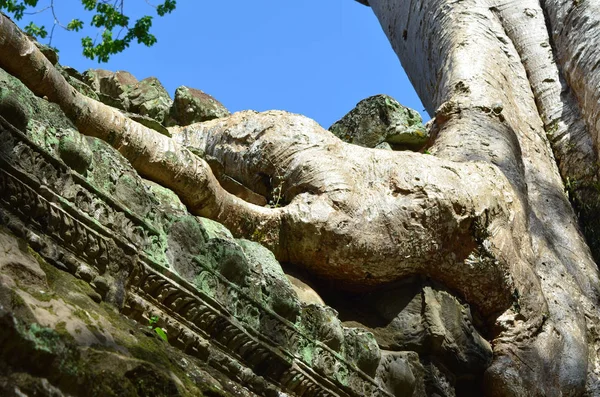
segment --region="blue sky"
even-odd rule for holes
[[[130,71],[139,79],[155,75],[172,95],[178,86],[183,85],[200,89],[220,100],[230,111],[282,109],[311,117],[327,128],[351,109],[360,100],[375,94],[384,93],[392,96],[404,105],[418,110],[428,120],[421,104],[371,10],[352,0],[179,0],[175,11],[166,17],[154,19],[153,33],[157,36],[159,42],[150,48],[135,44],[123,53],[112,57],[109,63],[101,64],[86,59],[81,55],[80,34],[55,29],[52,45],[60,49],[60,62],[82,71],[89,68]],[[80,0],[56,0],[58,17],[64,24],[76,16],[87,23],[91,15],[84,13]],[[125,0],[125,13],[131,15],[155,14],[144,0]],[[34,16],[37,23],[46,22],[48,31],[52,24],[49,13]]]

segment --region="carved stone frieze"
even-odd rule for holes
[[[159,230],[71,169],[59,158],[35,143],[26,135],[0,117],[0,222],[25,239],[48,261],[90,283],[104,298],[117,304],[125,315],[143,323],[154,314],[158,316],[171,344],[220,368],[258,393],[266,396],[278,389],[299,396],[393,396],[381,368],[375,374],[379,358],[357,359],[359,343],[343,349],[344,332],[338,322],[335,329],[329,326],[328,314],[318,314],[307,320],[306,309],[299,313],[292,311],[284,318],[258,297],[261,293],[253,290],[247,279],[239,281],[199,256],[184,258],[198,272],[193,280],[185,279],[173,269],[165,259],[166,243]]]

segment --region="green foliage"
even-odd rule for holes
[[[157,316],[153,316],[148,320],[148,324],[150,328],[154,328],[158,322],[159,321],[159,317]]]
[[[158,327],[155,327],[154,330],[158,335],[160,338],[166,342],[168,342],[168,338],[165,332],[162,328]]]
[[[96,39],[86,35],[81,40],[83,55],[91,59],[96,59],[100,62],[107,62],[112,55],[123,52],[133,41],[150,47],[158,41],[151,31],[153,17],[149,15],[143,16],[132,23],[129,16],[124,14],[123,9],[125,0],[80,0],[84,10],[91,13],[90,26],[99,29],[99,33]],[[54,8],[54,1],[50,0],[50,5],[36,10],[39,0],[0,0],[0,11],[5,12],[13,17],[17,21],[22,19],[26,15],[33,15],[48,11],[52,12],[54,24],[49,34],[45,26],[31,22],[24,28],[26,33],[34,37],[44,39],[48,37],[51,46],[54,29],[57,26],[69,31],[80,32],[84,27],[84,22],[79,19],[73,19],[65,25],[60,22]],[[176,0],[164,0],[163,2],[155,6],[156,14],[161,17],[174,11],[176,7]]]
[[[157,6],[157,12],[159,16],[163,16],[167,14],[172,12],[176,7],[176,1],[174,0],[164,0],[166,1],[162,4]]]
[[[4,10],[9,13],[13,15],[15,19],[20,20],[23,16],[25,12],[28,8],[37,6],[38,0],[0,0],[0,10]]]
[[[48,32],[46,30],[44,26],[38,26],[32,22],[30,22],[24,29],[27,34],[31,36],[38,37],[43,39],[47,37]]]
[[[74,19],[68,23],[67,28],[69,30],[74,31],[78,31],[82,29],[83,27],[83,21],[82,21],[78,19]]]
[[[151,329],[163,340],[168,343],[168,337],[166,333],[161,327],[157,326],[157,324],[159,321],[159,317],[157,316],[153,316],[148,320],[149,328]]]

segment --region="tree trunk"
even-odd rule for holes
[[[538,329],[527,331],[516,322],[511,325],[512,336],[499,335],[494,345],[495,359],[486,374],[486,391],[492,395],[581,395],[587,389],[590,394],[598,393],[598,277],[597,268],[580,233],[561,178],[576,185],[571,193],[583,209],[583,225],[591,229],[597,221],[597,150],[598,74],[595,69],[600,59],[596,51],[598,13],[593,2],[527,1],[399,1],[371,0],[370,4],[429,112],[436,114],[434,130],[437,136],[430,151],[438,157],[458,162],[480,161],[497,166],[508,179],[522,204],[523,212],[518,214],[526,225],[528,238],[518,237],[525,259],[540,281],[542,295],[549,311]],[[597,239],[593,232],[587,236]]]
[[[367,149],[343,143],[307,118],[280,112],[241,112],[226,118],[178,129],[171,140],[128,119],[115,110],[78,94],[5,16],[0,19],[0,66],[21,79],[32,91],[60,105],[82,133],[105,139],[127,158],[141,174],[174,190],[192,211],[225,224],[238,235],[258,240],[274,251],[279,260],[303,266],[312,273],[352,290],[374,289],[413,275],[423,275],[445,284],[482,314],[491,330],[494,358],[483,379],[486,396],[526,396],[591,395],[599,393],[598,271],[565,190],[565,179],[582,215],[597,216],[597,147],[598,78],[594,51],[598,35],[586,39],[578,29],[595,23],[599,15],[588,2],[559,2],[472,0],[415,0],[409,1],[369,0],[372,7],[429,112],[436,115],[430,154]],[[222,189],[208,164],[185,147],[191,146],[218,162],[221,172],[283,206],[266,209],[243,201]],[[583,223],[593,232],[595,222]]]

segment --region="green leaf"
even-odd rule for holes
[[[117,8],[110,4],[106,3],[99,3],[96,7],[96,14],[92,18],[91,24],[96,27],[104,27],[108,30],[112,30],[116,26],[124,27],[128,25],[129,18],[116,9]]]
[[[167,13],[171,13],[176,7],[176,0],[165,0],[165,2],[164,3],[157,6],[157,12],[159,16],[163,16],[167,14]]]
[[[77,19],[74,19],[68,23],[67,28],[68,30],[73,31],[78,31],[82,29],[83,27],[83,23],[81,20]]]
[[[149,326],[153,327],[158,323],[159,319],[159,317],[157,316],[151,316],[149,320]]]
[[[5,10],[10,13],[12,13],[14,18],[18,20],[22,19],[24,12],[27,8],[28,4],[20,2],[22,1],[11,0],[2,0],[0,3],[0,10]]]
[[[84,9],[88,11],[89,11],[93,10],[96,6],[97,1],[95,0],[82,0],[82,4],[84,5]]]
[[[27,34],[34,37],[39,37],[43,39],[43,38],[47,37],[47,32],[44,26],[38,26],[32,22],[30,22],[24,29]]]
[[[93,47],[93,42],[91,38],[92,37],[87,36],[83,38],[82,37],[81,41],[83,52],[83,54],[85,57],[93,60],[95,56],[94,54]]]
[[[155,36],[149,33],[149,31],[152,25],[152,16],[144,16],[136,21],[135,25],[130,29],[125,38],[126,41],[129,42],[136,38],[138,43],[144,44],[147,46],[151,46],[156,43],[157,40]]]
[[[159,327],[157,327],[153,329],[158,335],[158,336],[166,342],[168,342],[168,338],[167,335],[163,329]]]

